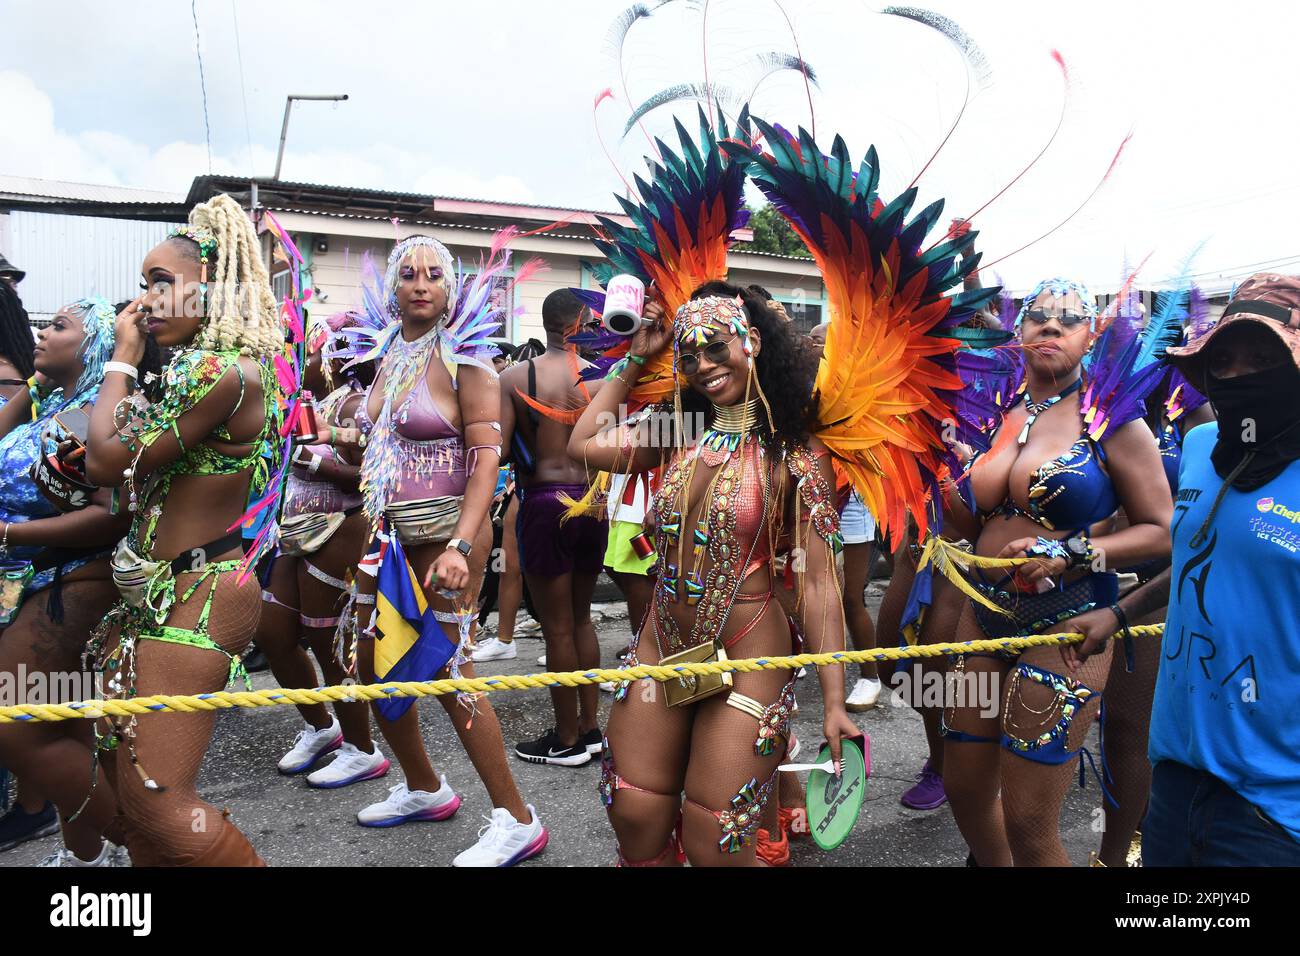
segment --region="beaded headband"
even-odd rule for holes
[[[174,228],[168,234],[167,238],[184,238],[194,242],[199,247],[200,275],[200,292],[206,296],[207,288],[208,264],[210,259],[214,259],[217,251],[217,242],[213,234],[209,230],[187,225]]]
[[[688,344],[701,348],[706,343],[709,334],[721,331],[729,331],[740,337],[745,355],[752,355],[752,348],[749,336],[750,327],[747,313],[740,297],[706,296],[686,302],[677,311],[674,318],[674,336],[678,345]]]
[[[384,280],[384,290],[386,303],[390,313],[395,316],[397,312],[396,295],[400,265],[416,248],[427,248],[432,252],[443,272],[442,280],[448,293],[448,304],[450,308],[455,271],[455,262],[447,247],[436,239],[426,236],[413,236],[398,242],[389,255]]]
[[[1015,320],[1016,329],[1020,327],[1025,316],[1038,296],[1046,292],[1059,299],[1071,293],[1076,294],[1081,302],[1083,311],[1089,320],[1089,327],[1095,332],[1097,315],[1096,301],[1082,283],[1061,277],[1056,277],[1039,282],[1025,297]]]
[[[187,225],[174,228],[168,234],[168,238],[185,238],[194,242],[199,246],[201,261],[206,261],[216,255],[217,242],[213,234],[207,230]]]

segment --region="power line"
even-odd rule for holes
[[[195,32],[195,49],[199,68],[206,139],[209,176],[212,172],[212,160],[210,128],[204,71],[201,50],[201,41],[196,6],[198,0],[192,0],[191,8]]]
[[[242,54],[236,6],[236,0],[231,0],[231,10],[234,23],[235,39],[241,86],[241,90],[248,148],[249,171],[251,177],[254,173],[254,167],[251,137],[251,126],[249,120]]]
[[[1195,278],[1204,276],[1224,274],[1233,274],[1243,270],[1258,271],[1260,267],[1276,267],[1286,265],[1296,261],[1300,261],[1300,253],[1237,265],[1206,270],[1190,274],[1188,278]]]

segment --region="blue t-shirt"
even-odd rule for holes
[[[1300,839],[1300,723],[1295,712],[1300,699],[1300,460],[1292,463],[1274,479],[1250,493],[1228,488],[1203,541],[1195,550],[1189,544],[1211,510],[1222,483],[1209,460],[1219,432],[1215,422],[1192,429],[1185,438],[1172,526],[1173,547],[1170,601],[1150,728],[1149,755],[1152,763],[1169,759],[1214,775]]]

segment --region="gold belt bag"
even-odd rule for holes
[[[288,556],[300,556],[314,553],[324,546],[347,518],[341,511],[327,514],[309,513],[286,519],[280,523],[279,545],[281,552]]]
[[[666,705],[672,707],[688,705],[731,689],[733,682],[731,672],[710,674],[686,674],[663,682]],[[689,663],[713,663],[727,660],[725,649],[710,641],[662,658],[658,665],[666,667]]]
[[[452,537],[459,519],[463,498],[459,496],[446,496],[435,498],[389,503],[385,513],[401,542],[408,545],[447,541]]]

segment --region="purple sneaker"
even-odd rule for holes
[[[930,761],[927,759],[920,774],[917,775],[917,783],[902,795],[899,802],[905,807],[915,810],[933,810],[943,805],[947,801],[942,775],[932,770]]]

